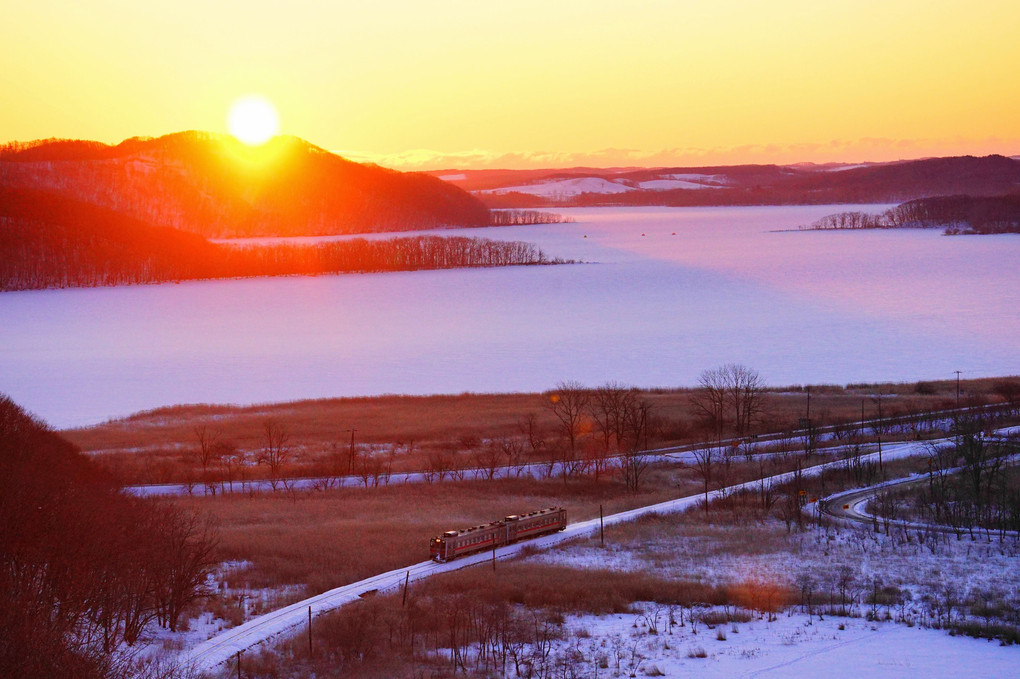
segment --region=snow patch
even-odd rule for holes
[[[658,179],[640,182],[638,185],[641,189],[659,191],[663,190],[684,189],[690,189],[694,190],[703,189],[717,189],[725,187],[717,185],[711,185],[684,180],[672,179]]]
[[[537,196],[555,199],[561,199],[577,196],[584,193],[615,194],[627,192],[635,189],[616,181],[612,181],[599,177],[582,177],[569,179],[559,180],[480,191],[477,193],[485,193],[499,195],[510,193],[524,193]]]
[[[665,609],[654,619],[656,604],[647,604],[642,612],[602,616],[570,616],[565,620],[566,639],[555,641],[549,664],[554,667],[561,660],[573,668],[572,676],[588,679],[598,676],[696,676],[710,679],[736,677],[825,677],[831,679],[922,677],[926,679],[954,679],[961,676],[984,678],[1014,676],[1020,657],[1020,648],[994,645],[982,640],[948,636],[943,632],[892,623],[830,617],[822,621],[803,614],[784,616],[773,622],[755,621],[714,626],[698,625],[696,633],[690,624],[668,626]]]

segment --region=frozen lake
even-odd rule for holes
[[[549,255],[586,260],[579,265],[236,280],[111,288],[0,293],[0,390],[57,427],[83,425],[153,407],[178,403],[256,403],[328,396],[543,390],[570,378],[593,386],[611,380],[642,386],[694,385],[701,370],[737,361],[758,369],[770,384],[932,379],[1020,373],[1020,235],[945,237],[934,231],[786,232],[843,206],[727,208],[609,208],[564,210],[576,223],[447,232],[537,242]]]

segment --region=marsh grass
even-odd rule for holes
[[[600,503],[607,514],[667,499],[676,493],[664,472],[659,483],[638,494],[627,492],[622,483],[525,479],[417,484],[372,488],[181,499],[184,505],[213,517],[220,535],[218,558],[223,561],[244,561],[250,566],[230,572],[227,583],[232,588],[261,588],[295,584],[304,585],[309,595],[428,559],[428,539],[444,531],[491,521],[509,514],[555,505],[565,506],[571,522],[597,517]]]
[[[195,428],[205,427],[211,435],[254,457],[262,445],[263,424],[268,418],[287,430],[292,454],[287,467],[288,476],[306,476],[333,473],[335,456],[350,446],[350,429],[355,429],[355,444],[375,454],[396,449],[393,471],[421,469],[430,452],[445,451],[461,456],[460,465],[471,465],[472,453],[487,440],[521,434],[521,422],[530,415],[547,449],[557,441],[555,419],[547,405],[549,394],[473,394],[422,396],[390,396],[314,400],[249,406],[185,405],[156,409],[92,427],[63,431],[65,436],[129,483],[200,482],[202,472],[194,453],[196,446]],[[882,394],[884,416],[951,407],[955,404],[955,382],[943,381],[918,384],[827,385],[811,387],[811,413],[816,426],[859,420],[863,399],[866,418],[876,415],[873,395]],[[646,389],[640,395],[651,404],[659,432],[652,445],[691,443],[709,436],[692,410],[690,389]],[[771,389],[766,412],[757,426],[758,431],[781,431],[795,427],[806,412],[808,391],[800,385]],[[993,392],[999,378],[963,382],[970,403],[997,399]],[[263,468],[249,469],[249,478],[265,477]]]

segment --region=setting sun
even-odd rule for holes
[[[228,116],[228,128],[231,134],[243,142],[250,145],[261,145],[277,134],[279,130],[279,119],[275,108],[271,102],[261,96],[253,95],[237,99],[231,106]]]

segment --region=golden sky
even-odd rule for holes
[[[1010,1],[765,1],[476,0],[346,1],[136,0],[15,0],[0,7],[0,141],[66,137],[116,142],[131,136],[151,136],[187,129],[226,131],[226,112],[235,98],[255,92],[270,99],[279,111],[282,131],[348,155],[402,168],[669,165],[756,162],[850,162],[961,154],[1020,153],[1020,2]]]

